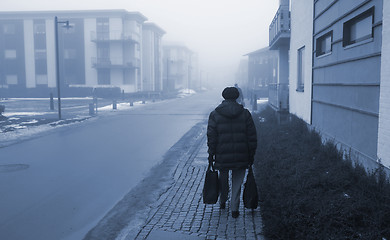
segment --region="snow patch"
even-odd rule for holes
[[[7,117],[10,116],[35,116],[42,115],[51,114],[54,112],[7,112],[2,115]]]
[[[195,92],[197,91],[195,91],[191,89],[183,89],[179,90],[179,91],[177,96],[181,98],[188,96],[190,96],[197,93]]]
[[[38,123],[38,120],[34,119],[33,120],[25,122],[21,122],[20,124],[25,124],[26,125],[31,124]]]
[[[268,102],[268,98],[259,98],[261,99],[257,99],[257,103],[259,104],[266,103]]]

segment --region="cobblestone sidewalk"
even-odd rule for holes
[[[202,134],[201,142],[194,152],[187,160],[180,163],[175,172],[173,186],[163,195],[160,198],[155,205],[151,207],[146,223],[137,234],[136,239],[147,239],[151,240],[156,239],[254,239],[259,240],[264,239],[262,232],[262,222],[259,208],[252,210],[243,208],[242,198],[241,196],[240,215],[237,219],[231,217],[230,203],[228,200],[226,209],[220,209],[219,204],[211,205],[203,205],[202,194],[205,174],[208,162],[207,159],[207,150],[205,129]]]

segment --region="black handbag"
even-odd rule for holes
[[[257,187],[253,173],[252,167],[249,167],[246,181],[244,185],[243,198],[243,200],[245,208],[254,209],[256,209],[258,205],[258,196]]]
[[[204,204],[216,204],[219,196],[219,188],[218,173],[214,168],[214,166],[210,162],[206,172],[204,185],[203,192],[203,200]]]

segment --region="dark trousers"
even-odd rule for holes
[[[234,211],[238,211],[239,209],[240,198],[241,190],[241,186],[245,177],[246,169],[239,169],[235,170],[231,170],[232,172],[232,183],[231,204],[231,210]],[[222,170],[221,169],[219,178],[220,184],[220,203],[224,203],[226,202],[228,198],[229,186],[229,170]]]

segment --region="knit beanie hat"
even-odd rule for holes
[[[223,90],[222,95],[224,99],[229,99],[236,100],[239,96],[239,92],[237,88],[233,87],[227,87]]]

